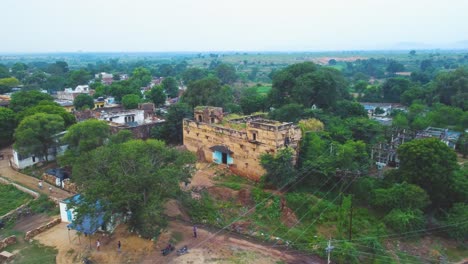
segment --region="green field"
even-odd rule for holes
[[[257,89],[257,93],[261,94],[266,96],[270,91],[272,87],[271,85],[261,85],[263,86],[258,86]]]
[[[20,191],[13,186],[9,185],[0,184],[0,201],[2,201],[0,204],[0,215],[3,215],[16,208],[24,204],[32,199],[32,197],[27,194]]]

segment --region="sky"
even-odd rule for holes
[[[3,36],[0,40],[0,52],[98,52],[154,52],[177,51],[314,51],[355,50],[449,48],[468,48],[468,0],[261,0],[83,0],[0,0],[2,31]]]

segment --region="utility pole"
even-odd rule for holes
[[[331,263],[330,258],[331,251],[334,249],[334,246],[331,246],[331,238],[329,238],[328,245],[326,249],[326,251],[328,254],[328,259],[327,264],[330,264]]]

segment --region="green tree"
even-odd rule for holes
[[[206,105],[224,107],[228,103],[233,101],[233,94],[232,89],[228,86],[222,86],[220,80],[216,78],[212,77],[208,77],[201,80],[195,81],[190,83],[187,88],[186,92],[182,95],[182,102],[194,107],[202,105]]]
[[[269,118],[273,120],[275,120],[283,122],[297,122],[304,117],[304,106],[299,104],[291,103],[293,104],[288,104],[284,105],[279,108],[274,110],[269,113]]]
[[[140,90],[140,86],[139,86],[133,82],[128,80],[124,80],[126,81],[121,81],[112,83],[109,88],[108,90],[110,95],[114,96],[116,101],[120,102],[121,101],[123,96],[130,94],[140,95],[141,94]]]
[[[11,91],[11,88],[15,87],[21,83],[16,78],[12,77],[7,77],[9,78],[4,78],[0,79],[0,94],[7,93]]]
[[[7,78],[11,76],[9,71],[8,67],[4,66],[6,65],[0,64],[0,79]]]
[[[399,63],[399,62],[394,60],[390,60],[390,61],[386,69],[389,73],[393,74],[397,72],[401,72],[405,70],[405,68],[403,64]]]
[[[67,82],[68,86],[73,87],[75,87],[79,85],[86,85],[92,78],[91,74],[86,70],[84,69],[80,69],[78,70],[70,71],[69,73]]]
[[[464,203],[456,203],[449,211],[446,217],[446,222],[447,226],[448,225],[452,227],[446,230],[449,236],[460,241],[465,241],[468,237],[468,221],[467,223],[468,215],[468,204]]]
[[[200,80],[207,77],[208,76],[208,72],[206,70],[198,68],[189,68],[182,73],[182,80],[183,80],[185,84],[189,84],[190,82]]]
[[[152,79],[151,72],[147,69],[143,67],[139,67],[135,69],[134,70],[130,79],[131,82],[135,84],[138,88],[142,87],[146,87],[150,83]]]
[[[464,110],[468,110],[468,70],[464,68],[458,68],[457,70],[450,72],[445,72],[438,74],[434,82],[434,88],[436,92],[436,95],[440,102],[444,104],[458,107]]]
[[[393,209],[423,209],[430,204],[429,196],[427,194],[422,188],[416,185],[404,182],[400,184],[394,184],[391,188],[383,189],[385,188],[374,189],[374,198],[372,202],[373,205],[378,207],[383,208],[389,211]]]
[[[63,90],[66,85],[66,81],[65,77],[53,75],[48,77],[43,85],[43,88],[47,89],[49,91],[59,91]]]
[[[279,107],[285,104],[296,103],[309,107],[315,104],[319,107],[326,108],[333,106],[337,100],[349,97],[345,89],[346,85],[346,81],[340,72],[332,68],[323,67],[319,67],[310,62],[306,62],[292,65],[274,74],[273,79],[273,86],[268,96],[272,106]]]
[[[156,85],[158,86],[154,86],[151,90],[146,93],[146,98],[147,98],[153,102],[157,107],[164,105],[166,101],[166,95],[162,86]]]
[[[133,94],[129,94],[122,97],[122,105],[123,105],[125,109],[136,109],[141,101],[140,96]]]
[[[179,196],[181,191],[179,186],[180,182],[187,181],[191,177],[196,159],[192,153],[167,147],[163,142],[151,139],[146,141],[138,140],[133,140],[120,144],[113,144],[95,149],[87,154],[80,156],[73,168],[74,181],[83,187],[82,196],[84,201],[77,206],[77,221],[87,214],[95,210],[98,201],[108,218],[113,213],[126,213],[131,212],[130,226],[138,231],[143,237],[150,238],[155,237],[164,223],[160,217],[156,217],[155,212],[160,214],[167,198],[175,198]]]
[[[421,210],[416,209],[410,210],[405,210],[395,209],[385,216],[384,220],[385,224],[391,228],[396,232],[409,232],[420,229],[424,228],[425,224],[425,219],[423,214]]]
[[[455,152],[437,138],[425,138],[411,141],[403,144],[397,150],[400,161],[400,165],[398,172],[402,175],[404,180],[410,183],[418,185],[426,191],[435,207],[445,207],[453,201],[452,193],[450,189],[454,173],[458,168]]]
[[[35,90],[31,91],[23,91],[17,92],[12,94],[10,103],[10,107],[13,111],[18,112],[22,111],[26,108],[31,107],[36,105],[41,101],[53,101],[53,97],[49,95]]]
[[[234,83],[237,79],[239,77],[237,77],[235,68],[231,65],[224,63],[222,63],[217,66],[216,65],[215,72],[217,77],[221,80],[222,84],[230,84]]]
[[[14,148],[22,155],[29,155],[31,154],[44,157],[48,162],[48,157],[49,149],[58,145],[58,139],[54,136],[64,130],[64,121],[61,116],[54,114],[37,113],[37,114],[24,118],[20,123],[14,134],[15,140]]]
[[[178,87],[177,81],[172,77],[168,77],[164,79],[161,84],[165,92],[169,98],[173,98],[178,97],[179,88]]]
[[[10,109],[2,107],[0,107],[0,128],[1,126],[0,133],[0,147],[3,147],[12,143],[13,139],[14,130],[16,127],[17,122],[16,121],[16,117],[14,112]]]
[[[94,109],[94,100],[90,95],[86,94],[79,94],[75,99],[73,103],[76,110],[90,109]]]
[[[250,87],[243,90],[242,93],[240,100],[240,105],[244,114],[250,114],[254,112],[263,111],[267,110],[266,109],[267,102],[267,98],[257,92],[257,87]]]
[[[135,139],[133,133],[129,130],[120,130],[118,133],[110,136],[109,141],[110,144],[119,144]]]
[[[89,119],[71,126],[63,138],[62,141],[68,144],[68,150],[74,153],[75,156],[78,156],[84,153],[95,149],[103,145],[110,136],[110,129],[108,125],[105,121],[94,119]]]
[[[387,79],[383,85],[382,84],[383,98],[384,102],[389,102],[398,103],[401,101],[400,98],[401,94],[410,89],[411,82],[408,79],[400,77],[394,77],[396,78],[391,78]]]
[[[63,118],[65,127],[66,128],[70,126],[75,123],[76,123],[76,119],[74,115],[68,112],[62,107],[55,103],[50,101],[41,101],[35,106],[27,108],[22,111],[18,113],[17,118],[20,123],[25,117],[33,115],[38,113],[55,114],[59,115]]]
[[[167,115],[165,117],[166,122],[165,122],[160,125],[153,128],[152,133],[152,137],[166,141],[168,143],[175,144],[179,144],[183,143],[183,119],[193,117],[193,113],[192,108],[188,105],[184,103],[177,103],[169,107]]]
[[[356,102],[354,102],[346,100],[342,100],[337,102],[332,111],[338,116],[342,118],[357,117],[367,117],[367,112],[362,105]]]
[[[268,154],[266,153],[261,155],[260,159],[260,163],[265,170],[266,170],[266,174],[263,176],[266,183],[272,185],[281,190],[296,179],[297,173],[294,167],[293,162],[293,154],[292,149],[288,148],[284,148],[279,150],[276,155]]]

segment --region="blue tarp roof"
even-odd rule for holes
[[[66,226],[68,227],[75,230],[85,234],[92,234],[94,233],[103,225],[104,221],[103,216],[105,215],[102,213],[98,213],[98,214],[94,216],[88,215],[84,216],[81,223],[79,224],[74,222]]]
[[[75,230],[85,234],[92,234],[94,233],[103,225],[104,221],[104,214],[103,212],[99,212],[93,215],[88,214],[83,217],[81,223],[76,223],[75,221],[66,226],[68,227]],[[72,201],[78,204],[80,203],[82,199],[80,193],[69,198],[64,200],[63,202],[68,203]],[[97,211],[101,211],[99,203],[96,203],[96,207]]]

